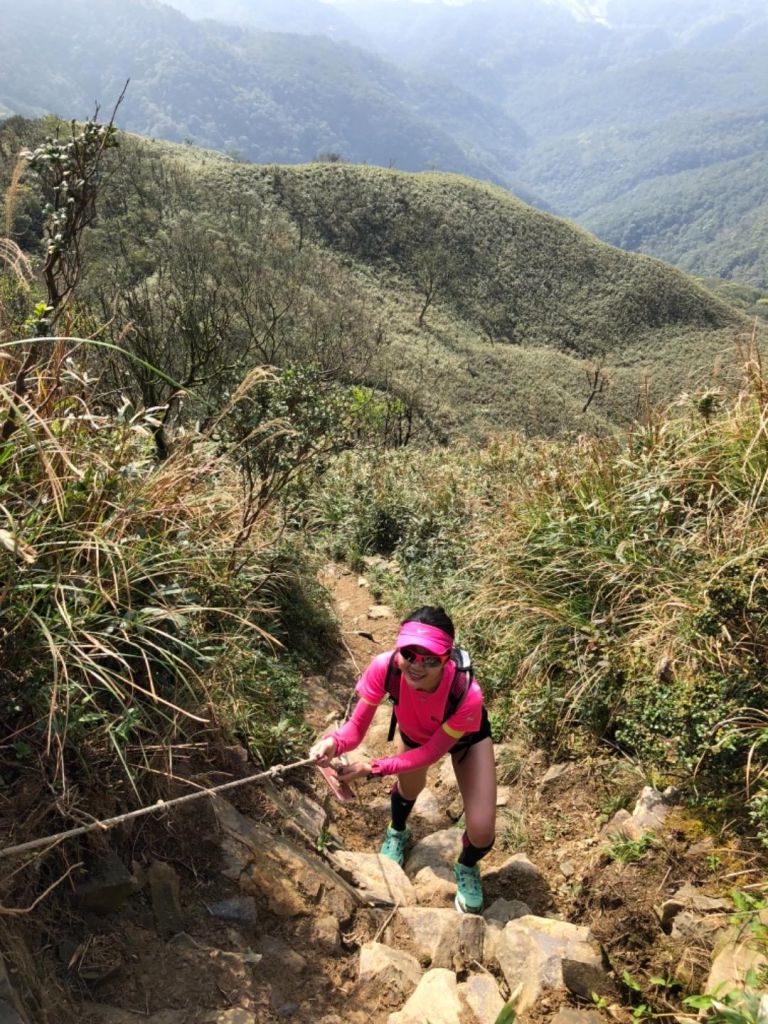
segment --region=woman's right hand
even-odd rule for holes
[[[336,743],[333,737],[323,737],[314,744],[309,750],[308,757],[323,767],[328,766],[336,754]]]

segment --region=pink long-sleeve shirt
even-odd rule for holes
[[[449,660],[446,664],[438,687],[431,693],[414,689],[401,677],[399,698],[395,713],[401,732],[420,746],[393,757],[375,759],[372,763],[372,773],[379,775],[397,774],[425,767],[436,762],[453,746],[458,738],[442,728],[446,703],[456,668],[454,662]],[[361,698],[349,719],[340,729],[331,734],[335,740],[337,754],[353,750],[361,741],[370,725],[377,707],[386,695],[385,681],[392,652],[386,652],[373,659],[356,686],[356,692]],[[482,721],[483,700],[482,691],[474,678],[458,709],[444,724],[456,735],[477,731]]]

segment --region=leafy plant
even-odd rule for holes
[[[620,834],[609,834],[609,843],[606,849],[606,854],[610,859],[626,864],[635,863],[643,859],[647,852],[657,846],[657,841],[651,833],[646,832],[638,839],[631,839]]]

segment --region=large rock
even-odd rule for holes
[[[470,1012],[473,1021],[477,1024],[494,1024],[504,1006],[504,1001],[501,996],[495,980],[488,974],[472,974],[465,983],[459,984],[459,994]]]
[[[444,826],[449,823],[447,815],[435,794],[428,788],[424,788],[417,798],[413,810],[413,815],[420,818],[433,827]]]
[[[662,827],[670,811],[670,805],[666,796],[652,787],[648,786],[643,788],[631,814],[625,810],[619,810],[601,831],[601,836],[605,839],[618,835],[634,841],[641,839],[646,833],[656,831]]]
[[[668,931],[674,919],[682,912],[689,911],[695,914],[717,914],[730,913],[732,908],[730,902],[725,900],[707,896],[690,883],[686,883],[679,889],[656,910],[663,930]]]
[[[474,961],[483,962],[486,926],[482,916],[457,914],[455,910],[421,907],[404,907],[398,913],[398,922],[404,925],[414,952],[419,958],[428,960],[433,968],[465,969]]]
[[[458,783],[453,768],[452,759],[447,757],[440,763],[439,774],[439,784],[445,795],[449,793],[453,794],[458,793]]]
[[[117,911],[136,889],[135,880],[118,856],[111,851],[107,851],[96,856],[90,865],[86,877],[77,883],[72,894],[72,900],[80,910],[105,915]]]
[[[563,970],[563,962],[568,960],[594,969],[593,977],[603,976],[607,985],[610,981],[603,965],[603,957],[593,940],[588,928],[553,919],[537,917],[532,915],[508,922],[497,941],[495,954],[511,992],[518,991],[517,1006],[519,1012],[524,1012],[534,1006],[545,991],[562,990],[566,987]]]
[[[398,1006],[414,991],[422,977],[422,969],[417,959],[409,953],[372,941],[362,946],[360,950],[358,984],[361,988],[370,986],[372,992],[385,1003],[390,999]]]
[[[417,900],[412,884],[401,867],[389,858],[376,853],[345,851],[336,851],[333,855],[333,862],[369,904],[380,906],[410,906],[416,904]]]
[[[388,1018],[388,1024],[430,1024],[461,1024],[462,1007],[458,992],[457,980],[453,972],[446,969],[434,969],[425,974],[414,992],[401,1011],[391,1014]]]
[[[164,936],[171,936],[184,930],[184,917],[180,900],[180,884],[178,876],[173,866],[165,862],[156,860],[152,862],[148,872],[151,900],[157,928],[159,933]]]
[[[456,882],[452,871],[444,867],[434,870],[429,867],[424,867],[413,877],[413,886],[417,899],[418,905],[426,907],[443,907],[453,903],[456,891]]]
[[[706,993],[715,993],[720,997],[733,990],[744,988],[747,977],[752,971],[758,976],[768,965],[768,957],[764,943],[760,943],[753,932],[747,927],[731,928],[724,932],[716,948],[716,952],[705,988]],[[768,910],[762,910],[759,914],[759,921],[764,927],[768,927]]]
[[[483,874],[484,882],[508,900],[522,902],[530,906],[534,913],[542,914],[548,910],[552,901],[551,892],[545,876],[524,854],[515,854],[497,867],[487,869]]]
[[[263,898],[272,912],[279,916],[293,916],[307,912],[319,906],[341,921],[347,920],[362,901],[361,897],[327,864],[317,856],[283,839],[273,836],[266,828],[241,814],[223,799],[217,798],[213,804],[222,832],[221,846],[224,858],[223,871],[226,877],[238,882],[243,890]]]
[[[496,954],[496,945],[504,928],[509,921],[531,915],[532,912],[528,905],[517,900],[510,901],[500,898],[484,911],[482,916],[486,921],[485,954],[486,962],[494,961]]]
[[[434,832],[415,844],[405,861],[405,870],[409,877],[413,878],[423,867],[431,867],[437,874],[440,868],[451,868],[461,851],[461,832],[455,827]]]

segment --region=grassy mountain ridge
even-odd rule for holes
[[[321,253],[328,266],[322,288],[356,295],[369,325],[379,324],[383,340],[369,384],[388,380],[418,396],[439,437],[463,433],[482,438],[494,429],[515,428],[548,435],[583,429],[602,432],[635,417],[646,381],[653,398],[669,396],[700,378],[746,328],[740,315],[681,273],[648,257],[628,255],[602,243],[578,227],[525,205],[505,191],[457,176],[327,164],[288,167],[239,164],[187,149],[166,148],[173,158],[194,162],[194,177],[214,206],[228,197],[245,206],[278,210],[292,223],[300,245]],[[590,387],[585,372],[604,365],[610,384],[583,414]]]
[[[338,166],[308,166],[291,169],[239,168],[234,172],[244,188],[248,179],[265,183],[287,211],[328,247],[354,256],[371,265],[398,269],[426,299],[431,285],[439,301],[494,340],[509,343],[542,343],[586,357],[636,340],[645,330],[680,325],[690,328],[717,329],[734,325],[733,315],[727,307],[671,269],[650,260],[632,259],[601,243],[576,226],[533,209],[503,191],[454,176],[435,174],[408,175],[381,169]]]
[[[125,137],[89,247],[90,269],[83,287],[120,343],[124,328],[151,345],[139,353],[145,360],[171,359],[165,371],[181,381],[201,374],[184,364],[173,338],[203,332],[227,345],[235,361],[278,363],[313,360],[347,380],[408,396],[435,437],[486,436],[495,430],[518,429],[545,436],[583,430],[603,433],[634,418],[643,392],[662,399],[696,383],[747,329],[748,320],[681,273],[649,257],[629,255],[598,241],[579,227],[525,205],[502,189],[453,175],[326,163],[295,166],[243,164],[197,148]],[[15,149],[9,136],[17,132],[17,147],[30,144],[28,122],[9,122],[0,135],[8,179]],[[15,212],[15,231],[26,239],[40,213],[22,195]],[[163,403],[154,391],[144,397],[151,406]]]

